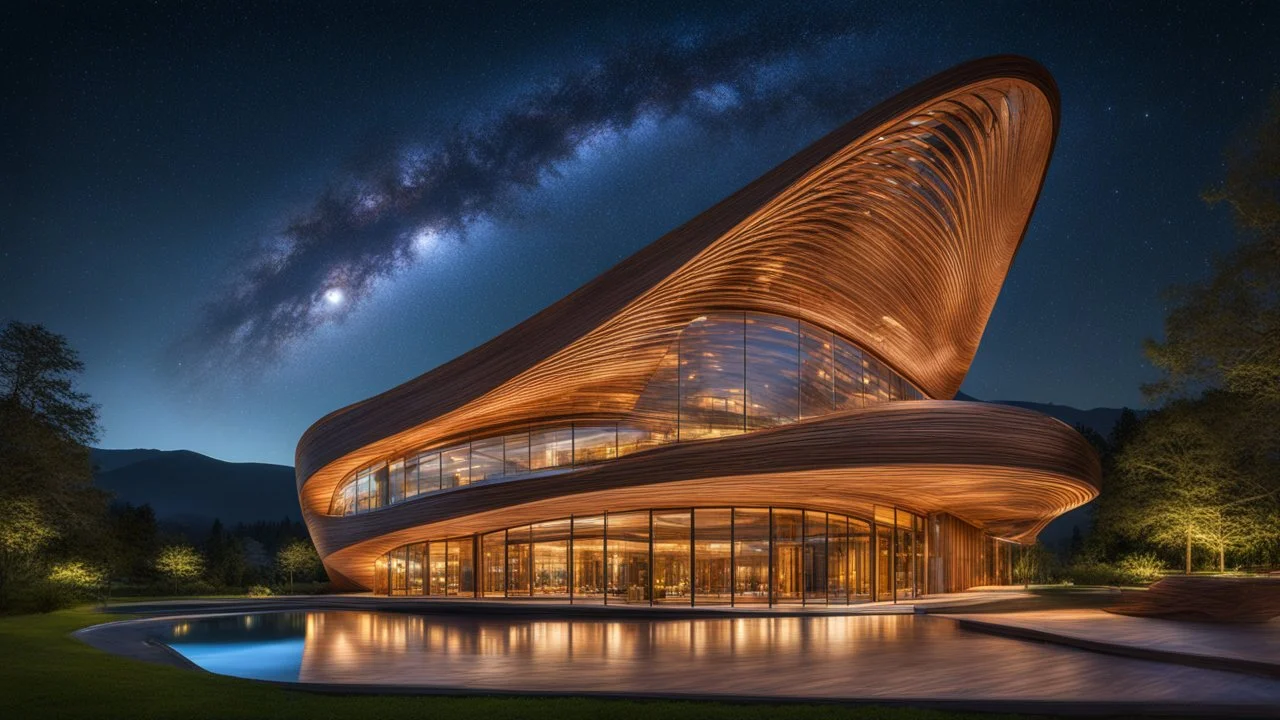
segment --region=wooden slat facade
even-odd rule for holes
[[[1058,129],[1058,95],[1046,70],[1023,58],[1004,56],[971,62],[936,76],[882,103],[527,321],[439,368],[375,397],[331,413],[309,428],[299,442],[295,460],[303,515],[332,576],[366,588],[376,555],[423,535],[471,533],[580,512],[703,503],[768,504],[775,501],[843,513],[884,501],[924,513],[949,511],[990,533],[1017,540],[1031,539],[1051,517],[1096,495],[1098,460],[1071,429],[1026,412],[941,402],[913,402],[846,412],[743,436],[665,446],[554,477],[527,477],[458,488],[360,516],[326,516],[337,483],[360,467],[413,449],[493,434],[508,426],[589,418],[626,419],[673,339],[694,317],[717,310],[768,313],[811,322],[861,346],[932,398],[953,398],[967,370],[1040,191]]]

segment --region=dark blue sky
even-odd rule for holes
[[[1280,85],[1280,7],[1278,3],[1059,3],[817,4],[798,14],[775,3],[719,9],[683,3],[435,7],[421,5],[17,3],[0,10],[0,122],[0,321],[39,322],[68,337],[88,365],[83,385],[102,406],[105,447],[187,448],[225,459],[290,463],[297,436],[320,415],[422,373],[512,326],[702,210],[880,99],[961,61],[997,53],[1021,53],[1042,62],[1058,78],[1063,100],[1061,137],[1031,228],[1004,287],[963,390],[973,396],[1095,406],[1143,405],[1139,385],[1153,375],[1141,357],[1141,339],[1160,333],[1162,287],[1203,277],[1213,256],[1233,242],[1226,211],[1207,207],[1197,197],[1221,175],[1223,149]]]

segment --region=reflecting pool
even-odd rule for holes
[[[522,617],[421,615],[352,611],[316,611],[209,617],[174,624],[161,639],[197,665],[212,672],[249,678],[310,683],[384,685],[542,692],[591,692],[835,698],[959,698],[1251,703],[1280,701],[1280,680],[1115,657],[964,631],[945,618],[891,615],[669,619],[549,619]]]

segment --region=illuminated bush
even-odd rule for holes
[[[1161,578],[1165,569],[1164,565],[1155,554],[1149,553],[1128,555],[1119,562],[1119,570],[1134,582],[1141,584],[1148,584]]]
[[[161,575],[172,581],[175,593],[181,583],[193,581],[200,576],[204,569],[204,560],[200,553],[190,546],[186,545],[173,545],[162,548],[156,560],[156,568]]]
[[[53,567],[48,576],[49,582],[72,591],[90,595],[104,587],[106,582],[106,573],[100,568],[91,566],[79,561],[72,561],[57,564]]]

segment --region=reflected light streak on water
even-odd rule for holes
[[[313,683],[366,684],[528,691],[646,693],[827,698],[981,698],[1118,701],[1280,702],[1280,681],[1116,657],[963,631],[946,619],[898,615],[673,619],[544,619],[419,615],[347,611],[325,611],[200,619],[176,624],[167,640],[177,652],[209,671],[236,676]]]

